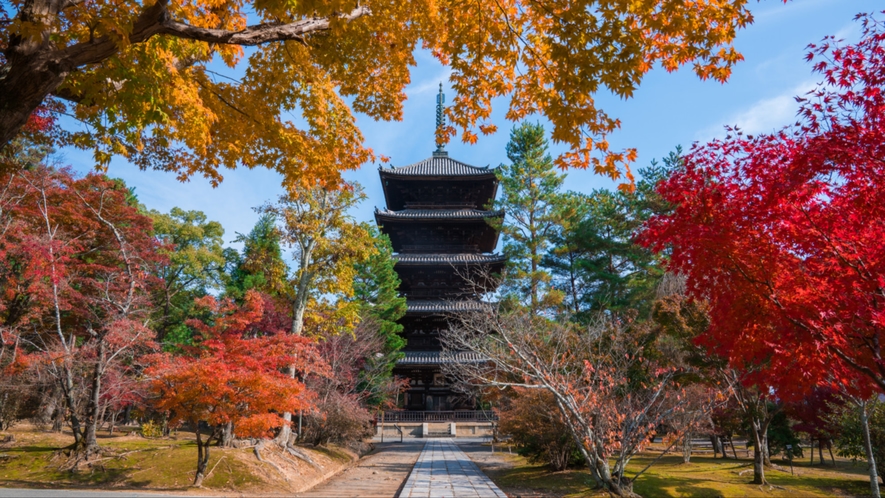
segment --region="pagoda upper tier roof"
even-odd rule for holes
[[[396,256],[397,265],[407,265],[411,266],[445,264],[498,264],[506,262],[506,257],[498,254],[457,253],[451,254],[440,253],[438,254],[406,254],[400,254]]]
[[[382,177],[418,178],[425,177],[470,177],[470,179],[478,179],[475,177],[484,177],[495,178],[495,168],[473,166],[451,158],[445,153],[435,153],[433,156],[413,164],[399,167],[379,167],[379,171]]]
[[[438,220],[442,219],[449,220],[479,220],[487,218],[504,217],[504,211],[500,210],[491,211],[465,208],[463,209],[406,209],[397,211],[385,210],[380,210],[376,208],[375,216],[377,222],[381,223],[384,220]]]

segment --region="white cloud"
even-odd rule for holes
[[[699,131],[695,138],[700,141],[706,141],[714,137],[725,135],[724,126],[737,126],[746,133],[753,134],[772,132],[794,122],[799,105],[795,100],[795,96],[802,96],[816,87],[815,80],[806,80],[793,88],[776,96],[762,99],[757,101],[746,110],[732,115],[722,122]]]

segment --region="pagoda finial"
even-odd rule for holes
[[[439,92],[437,96],[436,119],[436,130],[435,132],[437,148],[434,152],[434,156],[447,156],[447,152],[445,150],[444,133],[445,121],[444,108],[445,96],[443,92],[443,84],[440,82]]]

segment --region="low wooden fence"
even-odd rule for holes
[[[408,423],[441,422],[492,422],[498,420],[497,416],[493,411],[473,410],[441,411],[420,411],[395,410],[380,412],[376,417],[377,422],[391,423],[402,422]]]

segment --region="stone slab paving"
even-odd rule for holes
[[[400,494],[399,498],[508,498],[457,446],[451,438],[428,440]]]
[[[391,498],[396,496],[411,471],[425,444],[425,440],[407,439],[403,443],[395,442],[376,443],[377,448],[373,454],[364,458],[356,465],[346,470],[308,491],[295,495],[296,497],[317,498]]]

